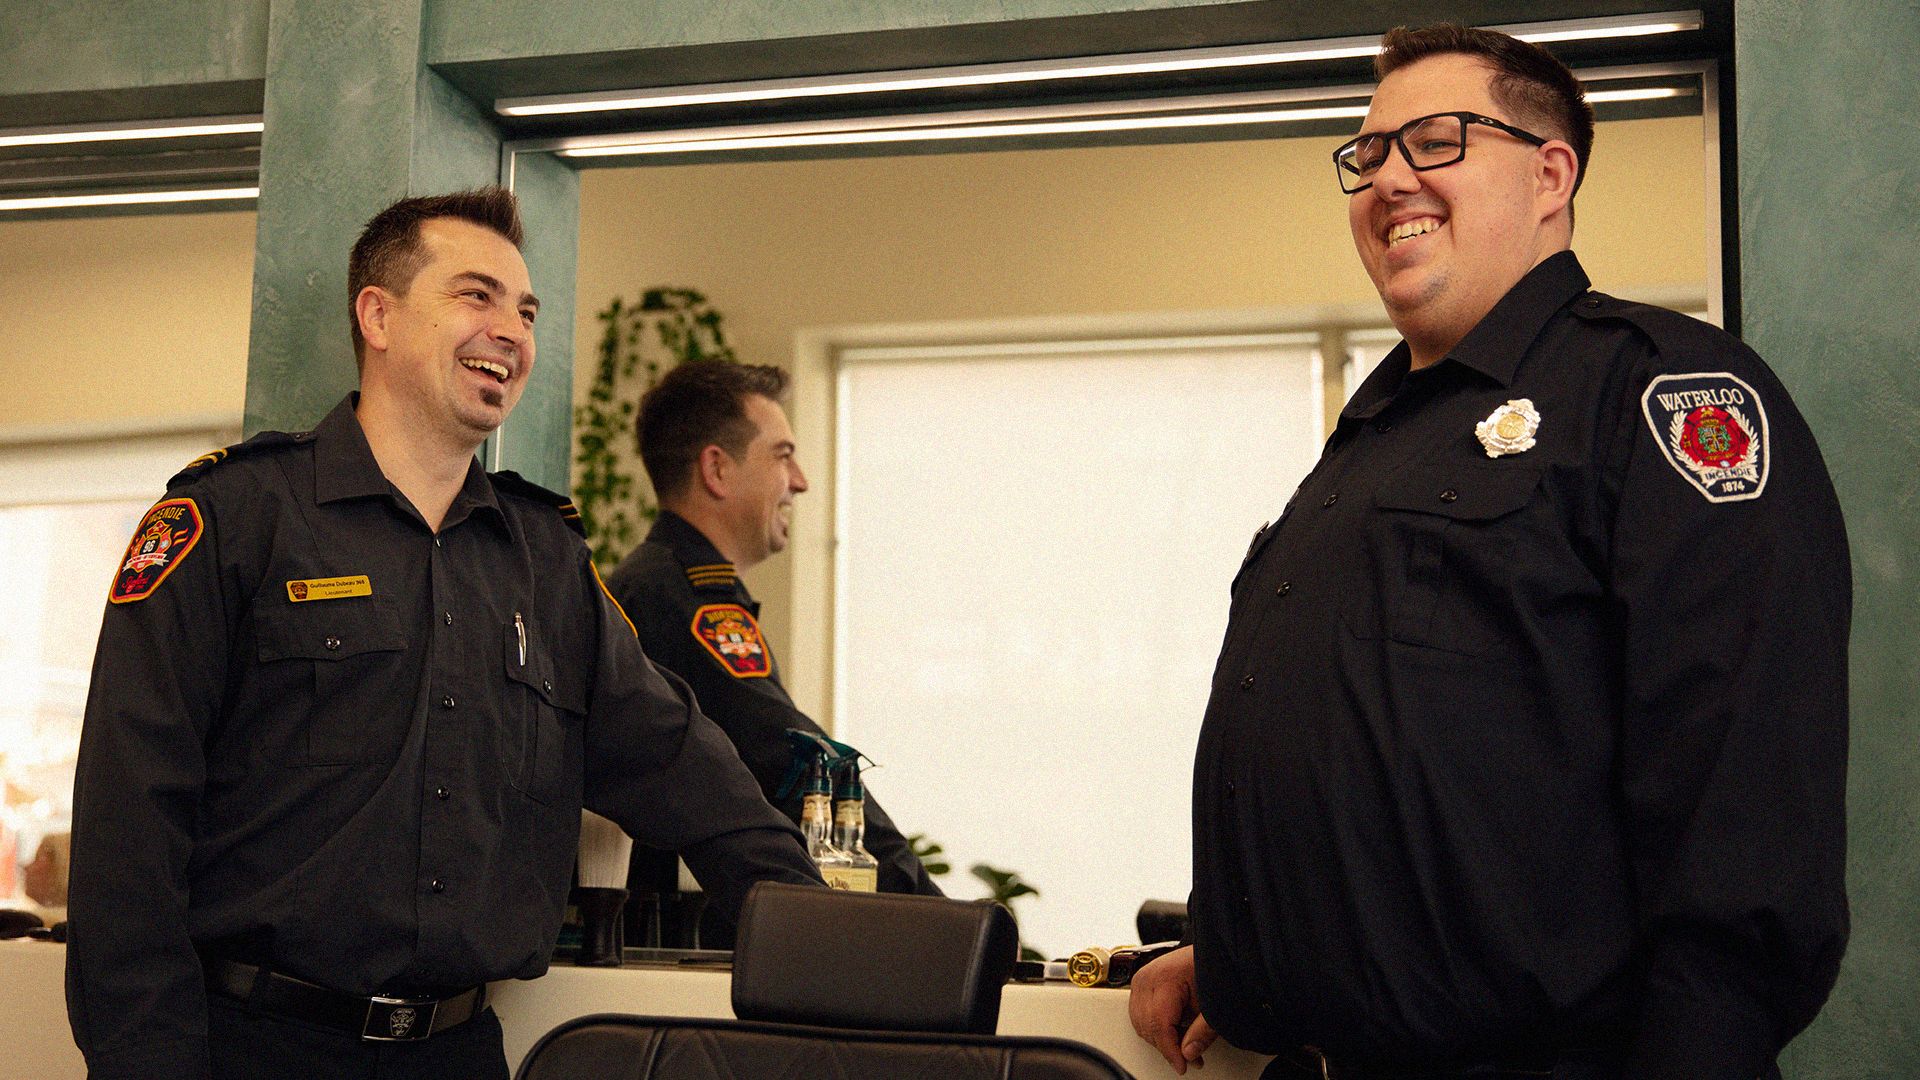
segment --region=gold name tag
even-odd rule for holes
[[[364,575],[345,577],[290,581],[286,583],[289,600],[294,603],[371,595],[372,591],[369,577]]]

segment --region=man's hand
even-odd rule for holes
[[[1163,1055],[1177,1074],[1184,1075],[1189,1064],[1197,1068],[1204,1066],[1202,1055],[1215,1038],[1216,1034],[1199,1011],[1192,946],[1177,949],[1143,967],[1131,980],[1128,1012],[1135,1032]]]

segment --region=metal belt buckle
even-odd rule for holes
[[[370,1041],[414,1041],[426,1039],[431,1033],[439,1001],[431,998],[399,998],[374,996],[369,1001],[361,1038]]]

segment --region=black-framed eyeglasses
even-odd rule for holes
[[[1372,186],[1374,176],[1383,165],[1396,144],[1411,168],[1417,171],[1432,170],[1459,162],[1465,157],[1467,125],[1474,124],[1492,127],[1537,146],[1546,145],[1547,139],[1493,118],[1469,111],[1454,111],[1423,116],[1410,121],[1394,131],[1362,134],[1339,147],[1333,155],[1342,191],[1350,195]]]

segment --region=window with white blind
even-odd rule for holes
[[[0,574],[0,730],[0,906],[23,904],[20,865],[32,859],[42,837],[69,829],[74,763],[93,655],[108,589],[140,517],[163,493],[167,479],[195,455],[238,440],[239,419],[192,418],[155,427],[0,429]]]
[[[1017,871],[1042,894],[1019,902],[1024,939],[1050,955],[1134,940],[1133,915],[1143,898],[1185,899],[1190,883],[1190,765],[1228,605],[1228,587],[1254,529],[1278,513],[1319,452],[1324,406],[1319,333],[842,349],[835,403],[834,729],[878,762],[872,786],[896,820],[943,843],[956,870],[945,886],[961,896],[983,891],[965,870],[977,861]]]

